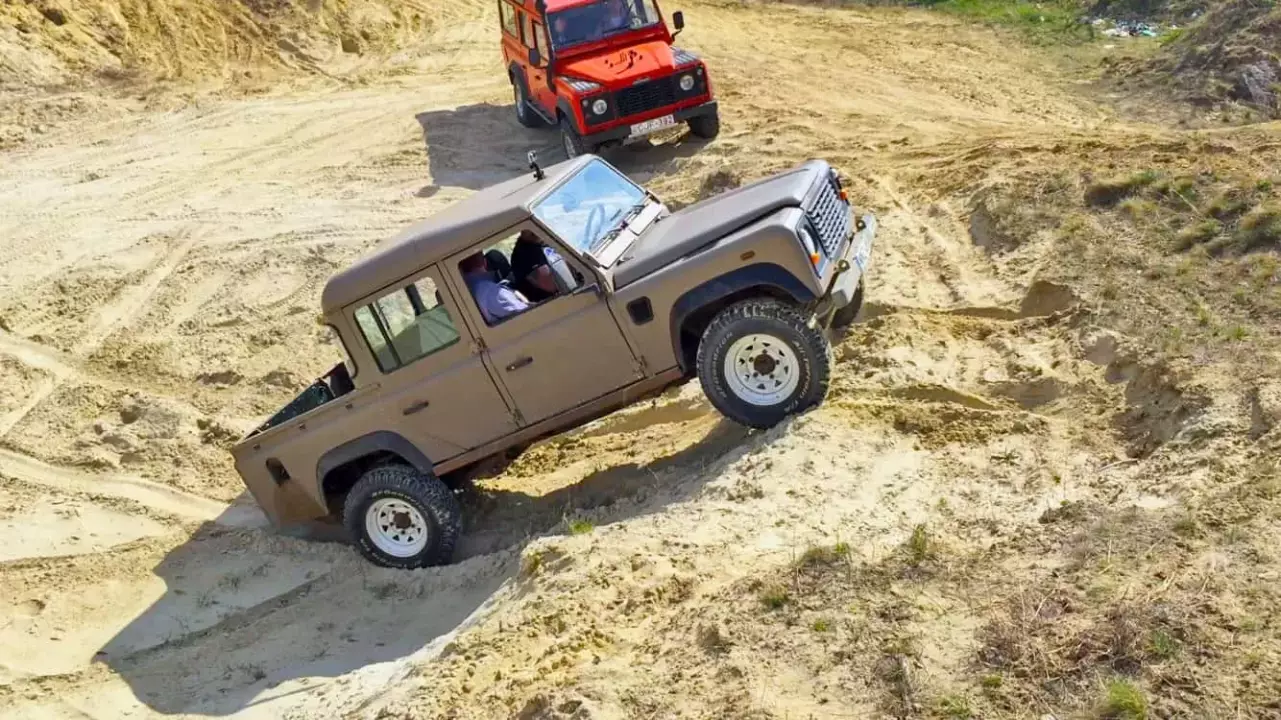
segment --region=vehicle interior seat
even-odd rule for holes
[[[485,256],[490,270],[495,276],[496,281],[501,282],[505,280],[510,281],[512,278],[512,267],[507,257],[498,248],[492,248],[485,252]]]

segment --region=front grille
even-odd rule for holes
[[[674,76],[669,76],[634,85],[617,92],[615,103],[619,116],[626,116],[642,113],[676,103],[676,80]]]
[[[823,177],[820,182],[822,186],[807,213],[809,219],[827,256],[832,258],[840,251],[842,243],[849,233],[852,218],[848,204],[840,198],[834,182],[828,177]]]

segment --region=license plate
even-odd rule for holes
[[[671,114],[632,125],[630,129],[630,135],[634,137],[653,133],[660,130],[677,125],[673,116]]]

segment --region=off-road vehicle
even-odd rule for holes
[[[682,12],[672,13],[674,31],[669,28],[654,0],[498,0],[502,53],[512,87],[516,118],[524,127],[557,127],[568,157],[595,152],[606,147],[630,143],[684,123],[697,138],[712,139],[719,133],[719,115],[706,65],[696,54],[671,45],[685,24]]]
[[[837,172],[824,160],[814,160],[675,211],[597,155],[583,155],[542,170],[531,153],[531,172],[489,187],[399,234],[329,280],[322,292],[323,315],[345,348],[347,359],[232,448],[237,469],[266,515],[279,527],[339,517],[365,557],[381,565],[408,568],[449,562],[461,528],[460,507],[443,477],[510,449],[579,425],[694,376],[715,408],[736,422],[761,429],[823,401],[828,386],[831,354],[826,328],[850,323],[858,311],[877,222],[871,213],[856,218]],[[540,277],[550,296],[523,304],[520,274]],[[521,269],[518,255],[532,248],[546,263]]]

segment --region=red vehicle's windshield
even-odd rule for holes
[[[599,0],[549,14],[548,18],[552,45],[559,49],[601,40],[610,36],[657,25],[661,19],[653,0]]]

